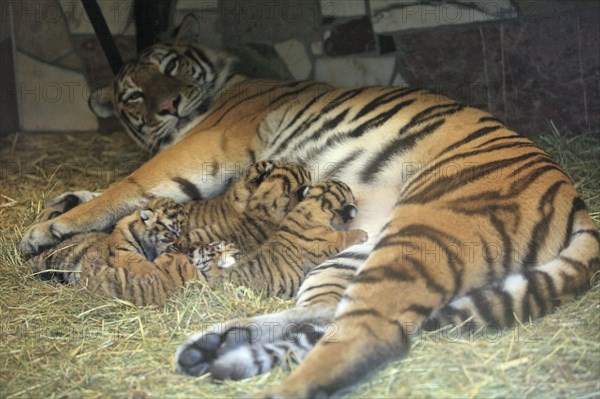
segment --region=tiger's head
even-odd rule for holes
[[[278,225],[292,208],[297,205],[300,199],[297,193],[301,188],[311,182],[311,175],[309,170],[300,164],[275,161],[263,161],[251,165],[244,179],[232,191],[239,190],[238,196],[247,196],[245,211],[247,215],[263,220],[269,220]]]
[[[357,215],[356,200],[349,186],[340,181],[331,179],[323,181],[303,187],[298,191],[298,195],[301,201],[299,205],[293,209],[292,214],[302,215],[302,217],[307,223],[307,228],[313,226],[318,226],[326,224],[335,230],[344,230],[348,228],[348,223],[352,221]]]
[[[168,198],[157,198],[151,200],[145,205],[119,221],[114,229],[129,243],[136,243],[137,246],[148,260],[152,261],[159,255],[173,249],[178,237],[186,232],[182,230],[187,224],[188,214],[184,206]]]
[[[154,45],[145,50],[136,58],[123,66],[111,85],[94,91],[89,98],[89,104],[94,113],[100,117],[116,116],[136,143],[153,154],[159,152],[180,140],[192,126],[196,124],[222,90],[230,83],[235,75],[232,71],[234,59],[228,55],[216,52],[194,43],[198,32],[197,20],[192,16],[187,16],[171,40]]]

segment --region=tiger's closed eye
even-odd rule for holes
[[[172,58],[167,64],[164,70],[164,74],[167,75],[172,76],[174,72],[177,67],[179,62],[178,58]]]
[[[143,99],[143,94],[141,91],[137,90],[135,91],[134,91],[125,98],[124,101],[126,103],[132,102],[141,99]]]

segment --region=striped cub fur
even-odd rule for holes
[[[298,202],[297,190],[311,182],[310,172],[304,167],[298,164],[275,161],[262,161],[251,165],[246,174],[222,195],[214,199],[205,201],[192,201],[184,206],[190,215],[187,221],[189,232],[181,237],[178,243],[180,248],[185,249],[195,242],[208,243],[224,240],[234,244],[240,249],[247,251],[255,249],[277,228],[286,215]]]
[[[296,294],[307,272],[330,257],[353,245],[366,242],[368,235],[364,230],[344,230],[357,214],[354,197],[348,185],[338,181],[331,180],[304,187],[301,193],[302,200],[285,218],[275,233],[253,252],[241,252],[234,244],[222,242],[203,245],[193,251],[192,262],[204,275],[211,286],[228,281],[238,285],[248,286],[266,293],[292,297]]]
[[[188,280],[202,278],[194,267],[190,265],[185,255],[167,253],[181,234],[181,229],[187,222],[187,212],[183,206],[169,199],[153,199],[144,207],[121,219],[110,234],[98,232],[86,233],[74,236],[30,259],[27,264],[34,273],[69,284],[79,284],[93,292],[123,299],[137,305],[159,305]]]

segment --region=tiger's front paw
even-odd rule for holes
[[[47,221],[56,217],[85,202],[87,202],[100,195],[99,193],[87,191],[75,191],[73,192],[67,192],[46,201],[44,205],[45,209],[38,215],[38,220],[42,222]]]
[[[70,235],[66,227],[57,221],[50,220],[50,221],[37,224],[28,229],[21,241],[20,246],[21,251],[26,255],[32,255],[40,252],[59,243],[65,238]]]

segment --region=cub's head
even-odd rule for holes
[[[335,230],[343,230],[347,228],[348,223],[356,217],[357,213],[356,202],[350,187],[338,180],[327,180],[308,186],[304,186],[298,191],[298,195],[301,201],[299,205],[294,209],[293,213],[298,213],[302,215],[304,219],[317,225],[328,224]]]
[[[131,216],[134,220],[128,223],[132,238],[138,242],[148,260],[153,260],[159,255],[173,248],[177,239],[182,233],[182,226],[186,226],[186,221],[188,216],[187,212],[183,206],[170,199],[164,198],[150,200],[148,204],[135,212]]]
[[[172,145],[185,135],[187,127],[192,126],[195,119],[205,113],[226,82],[232,75],[233,58],[228,56],[194,44],[198,31],[197,21],[191,16],[187,16],[172,40],[154,45],[144,51],[134,60],[124,65],[112,84],[92,93],[89,100],[90,107],[99,117],[117,116],[130,136],[141,146],[152,153],[158,152]]]
[[[245,212],[249,215],[263,219],[268,219],[275,223],[281,222],[287,213],[298,204],[297,191],[303,186],[311,183],[311,176],[309,170],[304,166],[294,163],[288,163],[276,161],[262,161],[252,165],[242,179],[232,187],[238,198],[247,198]]]

